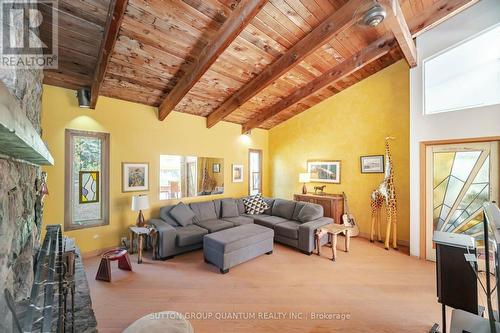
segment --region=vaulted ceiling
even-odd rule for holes
[[[59,68],[56,70],[46,70],[44,73],[44,83],[74,89],[91,86],[100,50],[100,45],[104,36],[110,4],[110,0],[84,0],[80,1],[70,0],[58,0],[58,23],[56,27],[51,27],[49,19],[44,19],[41,28],[41,33],[42,39],[51,38],[51,34],[52,28],[56,28],[58,32],[58,38],[59,44],[58,56]],[[39,8],[44,16],[53,14],[49,12],[49,8],[40,1]]]
[[[243,125],[243,132],[256,127],[269,129],[403,58],[412,66],[415,62],[416,52],[412,38],[476,2],[472,0],[384,0],[377,1],[387,10],[387,18],[375,28],[362,23],[363,15],[376,3],[371,0],[153,0],[83,0],[77,1],[59,0],[59,70],[45,72],[45,83],[69,88],[92,87],[95,102],[97,94],[159,107],[159,118],[168,121],[168,112],[175,111],[207,117],[207,126],[211,127],[223,120]]]

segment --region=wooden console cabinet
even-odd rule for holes
[[[318,204],[324,207],[324,216],[329,217],[334,219],[334,223],[340,224],[342,221],[342,216],[344,212],[344,200],[343,195],[339,194],[329,194],[317,195],[307,193],[309,194],[294,194],[294,200],[297,201],[308,202]]]

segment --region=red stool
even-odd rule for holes
[[[104,253],[101,260],[97,274],[95,279],[110,282],[111,280],[111,271],[110,262],[118,260],[118,268],[125,270],[132,271],[132,267],[130,261],[127,250],[123,249],[114,249]]]

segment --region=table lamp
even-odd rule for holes
[[[149,199],[147,195],[134,195],[132,198],[132,202],[131,207],[132,211],[139,211],[139,213],[138,217],[136,221],[136,225],[139,227],[143,227],[145,224],[145,220],[143,215],[142,210],[149,209]]]
[[[307,194],[307,190],[306,183],[309,183],[310,181],[310,174],[308,173],[300,173],[299,176],[299,182],[302,183],[303,183],[302,194]]]

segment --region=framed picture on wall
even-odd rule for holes
[[[307,163],[307,169],[310,176],[310,182],[327,183],[333,183],[340,184],[341,161],[336,160],[309,160]]]
[[[233,164],[232,167],[232,182],[234,183],[238,183],[243,182],[243,165],[235,164]]]
[[[364,173],[384,173],[384,156],[382,155],[373,155],[369,156],[361,156],[360,158],[361,172]]]
[[[149,163],[136,163],[122,162],[122,192],[147,191],[149,190]]]
[[[220,165],[219,163],[215,163],[212,165],[212,169],[213,173],[220,173]]]

